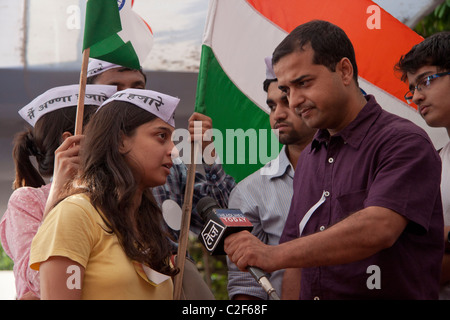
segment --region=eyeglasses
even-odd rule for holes
[[[412,89],[407,92],[404,96],[405,100],[409,103],[408,104],[412,103],[412,101],[416,88],[419,92],[430,87],[432,80],[446,75],[450,75],[450,71],[448,72],[439,73],[432,75],[428,76],[418,82],[416,86]]]

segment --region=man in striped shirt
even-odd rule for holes
[[[253,234],[266,244],[277,245],[284,227],[289,210],[293,191],[293,177],[298,158],[301,152],[311,141],[316,131],[306,126],[302,120],[294,111],[290,110],[286,96],[278,87],[277,80],[272,70],[271,57],[266,59],[266,79],[263,85],[264,89],[267,93],[267,104],[270,110],[270,122],[272,129],[276,130],[280,143],[284,145],[278,157],[239,183],[231,193],[229,200],[229,208],[239,208],[254,225]],[[269,299],[267,294],[248,272],[242,272],[228,259],[228,291],[230,299]],[[284,270],[278,270],[271,274],[269,280],[280,295],[281,286]]]

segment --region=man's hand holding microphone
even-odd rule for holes
[[[256,266],[269,273],[279,269],[276,265],[276,261],[274,247],[263,243],[256,237],[248,231],[241,231],[243,232],[236,233],[229,236],[225,239],[224,248],[226,253],[232,262],[242,271],[248,271],[247,266]]]
[[[266,245],[250,233],[253,227],[251,223],[239,209],[221,209],[217,204],[214,199],[207,197],[200,200],[197,205],[197,211],[205,222],[205,224],[199,236],[200,241],[211,255],[220,254],[228,254],[229,258],[237,265],[240,270],[249,272],[253,277],[274,300],[279,300],[279,296],[267,278],[266,272],[271,272],[277,269],[276,262],[271,253],[274,247]]]

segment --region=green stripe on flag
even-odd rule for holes
[[[83,50],[90,48],[90,57],[95,58],[117,64],[126,67],[134,69],[140,69],[140,64],[138,56],[130,41],[125,43],[118,34],[122,29],[121,19],[117,2],[117,0],[88,0],[86,7],[86,18],[83,43]]]
[[[140,69],[139,59],[131,43],[131,42],[124,43],[124,41],[116,34],[92,46],[90,53],[90,57],[96,58],[104,61],[108,61],[122,66],[134,69]]]
[[[117,0],[89,0],[86,5],[86,17],[83,44],[83,50],[87,49],[122,30],[121,22],[118,7]]]
[[[219,64],[210,47],[203,45],[202,49],[201,62],[197,87],[196,105],[195,110],[212,118],[214,128],[220,130],[222,137],[215,136],[215,147],[222,161],[224,170],[238,182],[264,165],[268,160],[276,157],[281,149],[278,139],[274,136],[270,127],[269,116],[240,91],[228,77]],[[239,139],[243,139],[245,135],[245,145],[239,145]],[[254,137],[255,132],[257,140],[249,141],[249,137]],[[272,152],[272,143],[276,152]]]

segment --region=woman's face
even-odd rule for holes
[[[136,129],[134,135],[129,137],[124,135],[122,139],[122,145],[119,151],[123,154],[127,163],[132,170],[139,186],[143,189],[165,184],[167,176],[170,174],[170,170],[172,163],[171,153],[174,148],[174,144],[171,139],[174,128],[169,125],[161,119],[157,118],[156,119],[143,124]]]

